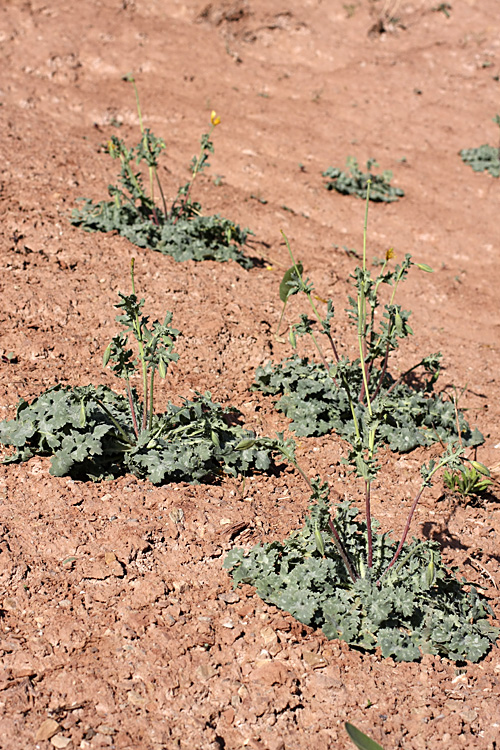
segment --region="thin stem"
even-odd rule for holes
[[[415,510],[424,490],[426,485],[424,483],[415,497],[409,512],[401,540],[395,553],[391,561],[384,572],[376,583],[378,584],[383,577],[396,562],[402,550],[407,537]]]
[[[129,380],[127,377],[126,384],[126,391],[127,395],[133,424],[134,432],[137,439],[139,436],[139,432],[136,414]]]
[[[156,166],[149,166],[150,190],[151,200],[154,204],[154,193],[153,174],[156,179],[162,200],[165,217],[167,214],[166,202],[161,184],[159,178]],[[143,135],[144,145],[147,146],[147,139],[144,130],[141,107],[137,88],[134,77],[133,79],[132,75],[129,79],[133,86],[135,96],[140,128],[141,132]],[[159,227],[159,220],[153,205],[153,214],[155,222]]]
[[[369,197],[371,185],[371,179],[368,179],[367,184],[367,192],[365,208],[365,212],[363,234],[363,271],[366,271],[366,255],[367,233],[368,212],[369,204]]]
[[[366,365],[366,360],[368,356],[366,337],[366,299],[364,285],[364,275],[366,271],[366,255],[367,233],[368,212],[371,181],[370,178],[367,182],[367,192],[363,232],[363,258],[362,262],[363,278],[363,283],[358,293],[358,339],[360,355],[360,361],[362,372],[364,390],[366,395],[367,405],[370,416],[372,416],[371,402],[368,387],[368,377]]]
[[[371,485],[369,481],[366,481],[365,486],[365,506],[367,529],[368,552],[367,559],[368,568],[371,568],[373,563],[373,545],[372,534],[371,511]]]
[[[311,294],[304,290],[306,296],[318,322],[323,328],[325,334],[331,344],[334,356],[338,363],[340,360],[335,343],[332,336],[325,330],[324,322],[319,313],[312,299]],[[302,275],[295,260],[289,241],[283,230],[280,230],[288,250],[295,272],[301,283],[304,287]],[[317,349],[328,372],[330,368],[328,366],[327,361],[319,345],[315,339],[313,334],[311,334],[312,337]],[[286,302],[280,318],[280,327],[283,316],[286,304]],[[336,384],[335,379],[332,378],[333,382]]]
[[[372,396],[373,401],[378,394],[380,390],[387,371],[388,360],[390,348],[390,341],[388,340],[383,364],[378,384]],[[389,333],[390,336],[390,330]]]
[[[127,170],[129,177],[134,185],[137,191],[146,198],[146,197],[142,188],[138,182],[134,173],[130,166],[129,162],[126,161],[124,155],[120,153],[120,160],[123,167]]]
[[[159,176],[157,171],[155,167],[154,172],[162,201],[164,216],[167,217],[167,213],[168,211],[165,197]]]
[[[147,363],[145,359],[145,353],[143,341],[142,330],[138,315],[136,312],[134,324],[135,333],[139,348],[139,356],[141,363],[143,386],[144,402],[143,406],[142,427],[143,431],[146,428],[148,408],[148,395],[147,372]],[[131,263],[131,272],[132,292],[136,296],[135,287],[134,272],[135,258],[132,258]]]
[[[142,115],[137,87],[133,76],[129,76],[128,79],[132,84],[133,86],[136,102],[136,106],[138,114],[139,122],[141,133],[144,133]]]
[[[395,563],[399,557],[405,543],[416,508],[426,486],[429,486],[431,480],[435,473],[457,456],[461,452],[460,448],[460,452],[449,455],[440,461],[429,474],[426,479],[422,482],[421,486],[414,499],[408,515],[407,519],[401,539],[396,551],[391,561],[377,582],[377,585]]]
[[[401,383],[406,377],[409,374],[419,367],[424,363],[421,361],[410,368],[400,375],[397,380],[393,383],[387,391],[387,395],[391,393],[395,387]]]
[[[189,181],[187,189],[182,201],[183,205],[187,205],[192,186],[197,175],[199,171],[205,148],[202,146],[199,154],[197,158],[195,163],[190,181]],[[207,141],[209,140],[214,129],[216,125],[212,124],[208,135]],[[178,193],[172,205],[171,212],[172,213],[178,198],[180,193]]]
[[[153,416],[154,413],[153,408],[154,398],[153,400],[155,370],[154,366],[151,368],[150,379],[150,385],[149,408],[149,430],[153,429],[152,428]]]
[[[288,302],[284,302],[279,321],[276,331],[275,336],[278,338],[285,311]]]
[[[373,414],[368,382],[368,373],[366,360],[368,359],[368,346],[366,338],[366,298],[364,285],[366,270],[366,253],[369,200],[371,183],[371,179],[368,179],[363,232],[363,281],[358,294],[358,337],[360,356],[360,362],[362,373],[364,391],[366,395],[367,409],[371,418]],[[371,514],[371,484],[370,480],[366,480],[365,487],[365,509],[367,528],[367,563],[369,568],[372,568],[373,558],[373,544]],[[371,427],[369,434],[368,461],[372,459],[374,450],[375,441],[376,427]]]
[[[355,582],[357,578],[353,567],[343,546],[339,535],[335,527],[331,518],[329,518],[329,524],[333,537],[333,541],[343,561],[347,571],[353,582]],[[282,453],[298,471],[310,489],[310,490],[314,492],[313,486],[309,478],[302,469],[296,460],[288,452],[281,450]]]
[[[333,521],[330,516],[328,523],[332,534],[334,543],[343,561],[347,571],[353,582],[357,581],[357,576],[354,570],[344,549],[338,533],[334,525]]]
[[[122,438],[127,444],[132,446],[133,444],[126,432],[115,418],[110,411],[100,399],[96,397],[97,401],[103,410],[112,422],[120,434]]]

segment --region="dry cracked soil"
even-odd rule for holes
[[[321,172],[353,155],[363,164],[373,156],[406,194],[402,200],[369,208],[368,256],[382,256],[390,247],[434,268],[434,274],[413,273],[401,291],[402,306],[413,311],[414,335],[394,362],[401,371],[428,352],[443,352],[442,388],[463,390],[460,405],[486,437],[477,457],[500,476],[500,257],[498,233],[498,180],[471,170],[458,156],[460,149],[498,142],[498,126],[491,121],[500,108],[500,18],[497,0],[351,0],[192,0],[3,0],[0,9],[0,194],[1,321],[0,417],[12,418],[19,398],[31,399],[52,385],[114,384],[112,375],[102,369],[102,353],[117,329],[114,306],[117,291],[129,292],[129,260],[135,255],[137,281],[154,317],[172,309],[182,355],[158,393],[158,406],[210,389],[214,399],[241,410],[245,425],[263,435],[288,430],[288,421],[273,409],[272,399],[250,390],[257,365],[289,355],[288,344],[273,337],[281,310],[278,287],[289,257],[279,230],[285,231],[320,295],[333,297],[340,314],[334,332],[343,354],[355,354],[355,336],[341,315],[356,259],[348,250],[362,248],[364,202],[326,190]],[[460,664],[429,655],[414,663],[399,663],[334,642],[259,599],[249,585],[236,590],[221,563],[230,548],[283,537],[302,524],[309,499],[306,485],[291,469],[197,485],[182,483],[157,486],[129,475],[97,484],[50,476],[50,458],[36,457],[25,463],[0,466],[0,747],[5,750],[24,748],[254,750],[341,750],[353,747],[343,727],[348,720],[386,748],[494,750],[500,746],[500,661],[497,645],[477,664]],[[135,247],[117,234],[89,234],[68,221],[78,198],[105,199],[117,168],[101,147],[114,134],[135,143],[139,125],[132,87],[121,78],[131,71],[136,77],[146,126],[168,144],[159,171],[168,196],[189,177],[189,162],[214,109],[221,117],[210,167],[198,178],[195,192],[206,213],[220,213],[253,230],[248,252],[261,261],[248,272],[234,262],[175,262],[171,257]],[[468,502],[446,492],[440,479],[418,507],[412,532],[441,542],[445,562],[481,588],[496,614],[500,614],[500,499],[497,483],[480,502]],[[374,514],[386,530],[401,531],[422,461],[439,451],[435,448],[399,457],[384,453],[374,493]],[[321,474],[342,497],[360,502],[359,486],[340,461],[346,450],[341,440],[331,436],[300,439],[297,455],[309,475]]]

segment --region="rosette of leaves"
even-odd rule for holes
[[[321,174],[328,179],[325,187],[329,190],[334,190],[344,195],[352,195],[366,200],[368,192],[368,186],[370,182],[369,200],[376,202],[393,202],[404,196],[404,190],[391,185],[392,171],[386,170],[380,174],[375,174],[371,170],[378,165],[375,159],[368,159],[366,166],[367,171],[363,172],[360,168],[356,158],[349,156],[346,161],[346,172],[336,167],[330,167]]]
[[[279,396],[274,407],[291,420],[290,428],[299,436],[318,436],[333,431],[346,440],[351,441],[355,432],[353,418],[345,387],[335,383],[322,364],[311,360],[294,355],[278,364],[267,363],[256,370],[254,388],[272,396]],[[378,431],[379,436],[393,451],[408,452],[420,446],[429,446],[439,440],[444,442],[457,437],[457,418],[464,447],[477,446],[483,442],[484,438],[477,428],[471,428],[462,412],[457,413],[454,403],[443,395],[430,393],[432,374],[429,370],[429,378],[417,390],[403,382],[396,382],[389,373],[386,377],[381,398],[382,409]],[[358,359],[345,366],[346,377],[353,392],[359,393],[362,385]],[[357,417],[361,422],[367,408],[359,402],[355,406]],[[373,368],[369,385],[374,386],[380,376],[380,369]],[[425,360],[430,369],[436,361],[433,356]]]
[[[209,166],[208,157],[214,150],[211,134],[221,119],[212,111],[210,132],[202,135],[199,154],[192,159],[190,180],[179,188],[170,207],[167,203],[158,174],[158,159],[166,144],[143,125],[137,90],[133,76],[127,76],[134,86],[142,138],[135,147],[128,148],[123,140],[113,135],[107,145],[108,153],[120,162],[119,184],[107,186],[111,201],[100,201],[95,203],[89,199],[82,199],[81,207],[72,211],[71,223],[88,231],[117,232],[138,247],[152,249],[171,256],[177,261],[196,260],[214,260],[222,262],[232,259],[245,268],[251,268],[254,262],[241,251],[250,232],[231,221],[217,215],[203,216],[200,203],[191,199],[191,189],[197,175]],[[145,188],[143,176],[138,168],[143,163],[147,166],[149,177],[149,189]],[[155,184],[159,190],[161,207],[156,204],[154,192]]]
[[[488,144],[484,144],[479,147],[468,149],[462,149],[459,154],[463,161],[471,167],[476,172],[489,172],[489,174],[496,178],[500,177],[500,147],[494,147]],[[500,116],[498,114],[492,119],[500,128]]]
[[[171,327],[172,313],[167,313],[163,323],[149,320],[142,312],[144,299],[139,300],[135,293],[133,260],[131,266],[132,295],[119,294],[120,302],[115,306],[121,311],[117,318],[123,330],[112,339],[104,354],[104,361],[125,384],[125,395],[120,395],[105,386],[65,387],[57,386],[42,394],[30,404],[21,398],[15,420],[0,422],[0,442],[17,449],[6,461],[25,461],[35,455],[53,455],[50,472],[56,476],[70,475],[76,478],[100,480],[128,472],[148,479],[156,484],[169,481],[201,481],[224,473],[234,475],[252,470],[266,471],[273,462],[274,453],[293,457],[293,444],[282,439],[258,438],[237,424],[238,411],[212,402],[210,393],[199,394],[194,402],[186,399],[181,407],[170,404],[164,413],[156,414],[154,408],[155,376],[166,379],[168,366],[178,358],[173,345],[179,332]],[[142,398],[131,385],[131,380],[137,371],[141,376]]]
[[[55,476],[70,476],[76,479],[98,481],[115,477],[128,472],[157,484],[182,481],[195,482],[209,481],[225,473],[233,476],[255,470],[265,471],[272,465],[276,441],[264,438],[259,439],[251,432],[234,423],[239,412],[212,402],[210,393],[198,394],[196,400],[186,400],[180,407],[170,403],[164,413],[154,415],[151,424],[136,436],[128,396],[121,395],[104,386],[71,387],[58,385],[43,393],[30,404],[21,398],[14,420],[0,422],[0,443],[16,447],[16,453],[5,459],[5,463],[26,461],[35,455],[52,456],[50,473]],[[131,394],[136,409],[140,406],[137,394],[133,390]]]
[[[466,149],[462,149],[459,154],[463,161],[471,167],[476,172],[487,172],[492,176],[496,178],[500,177],[500,152],[498,147],[494,147],[484,143],[481,147]]]
[[[347,502],[338,505],[332,519],[327,486],[314,485],[310,512],[302,529],[293,532],[287,539],[256,546],[247,552],[240,548],[231,549],[223,565],[230,570],[236,587],[243,583],[252,585],[263,600],[285,610],[305,625],[322,629],[327,638],[344,640],[351,645],[371,652],[380,646],[382,655],[400,661],[417,661],[424,654],[438,654],[454,661],[479,661],[488,652],[500,633],[490,622],[492,609],[474,586],[458,578],[443,566],[437,542],[413,540],[403,545],[397,564],[389,567],[397,546],[388,533],[379,533],[374,522],[372,567],[367,564],[367,523],[357,519],[358,511]],[[332,527],[342,541],[343,553],[349,559],[353,574],[351,578],[332,536]]]

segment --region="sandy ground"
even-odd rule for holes
[[[176,0],[3,1],[0,11],[0,195],[1,321],[0,418],[12,417],[19,397],[32,398],[53,384],[114,383],[102,367],[102,353],[114,332],[116,291],[129,292],[129,259],[135,255],[137,281],[154,317],[173,310],[181,357],[161,390],[158,405],[210,388],[214,399],[241,409],[247,426],[264,435],[287,429],[287,421],[273,410],[272,400],[250,390],[257,365],[289,355],[288,347],[272,338],[281,310],[277,287],[289,260],[279,230],[284,229],[320,294],[336,299],[340,316],[335,330],[342,352],[353,354],[355,341],[341,314],[355,261],[343,248],[362,248],[363,202],[325,190],[321,172],[355,155],[362,164],[373,156],[406,192],[403,201],[369,208],[369,256],[382,255],[390,246],[434,267],[435,274],[414,273],[401,291],[402,306],[412,310],[415,335],[396,360],[401,371],[426,353],[443,352],[442,386],[466,388],[460,404],[486,437],[477,458],[493,468],[500,462],[500,270],[497,179],[473,172],[458,156],[460,149],[498,141],[500,22],[496,0],[403,1],[239,0],[206,4]],[[221,562],[230,547],[283,537],[301,525],[308,502],[307,487],[291,470],[210,485],[153,485],[129,476],[98,485],[49,476],[49,459],[34,458],[24,465],[0,466],[1,748],[82,748],[234,750],[339,750],[352,747],[343,727],[347,719],[374,737],[385,749],[428,750],[451,747],[490,750],[500,747],[499,658],[496,646],[481,663],[458,666],[435,656],[408,665],[355,651],[310,630],[256,597],[249,586],[235,592]],[[167,142],[160,176],[169,195],[189,177],[188,165],[214,109],[221,117],[210,168],[199,180],[195,191],[206,212],[218,212],[253,230],[249,253],[263,261],[249,272],[234,263],[176,263],[169,257],[133,247],[121,236],[87,234],[68,222],[78,197],[103,199],[117,169],[101,148],[113,133],[135,143],[139,127],[132,89],[121,78],[130,71],[136,76],[146,125]],[[417,510],[413,532],[441,540],[445,560],[482,588],[498,615],[500,574],[498,490],[474,506],[448,496],[439,481]],[[424,451],[400,458],[385,454],[373,511],[385,528],[401,531]],[[339,464],[345,446],[335,437],[301,439],[297,454],[309,473],[326,476],[337,491],[357,502],[360,489]]]

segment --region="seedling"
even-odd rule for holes
[[[422,466],[420,485],[411,504],[399,542],[393,541],[388,533],[380,532],[371,512],[373,483],[380,469],[376,457],[387,436],[387,428],[394,429],[392,395],[398,382],[388,376],[389,355],[410,332],[409,314],[393,301],[398,286],[413,265],[429,272],[427,265],[412,263],[410,255],[391,272],[388,265],[393,254],[389,251],[375,280],[366,265],[367,197],[364,228],[362,266],[357,268],[353,277],[357,294],[348,311],[356,330],[359,356],[352,362],[340,355],[330,327],[335,313],[331,299],[326,302],[326,314],[320,314],[312,284],[304,275],[285,238],[293,264],[282,281],[279,294],[285,306],[292,294],[303,293],[309,302],[315,322],[304,316],[291,330],[292,346],[296,335],[311,335],[323,368],[342,407],[336,428],[348,442],[347,464],[364,485],[364,520],[357,520],[358,510],[343,501],[332,511],[329,500],[330,488],[318,479],[311,482],[305,472],[300,472],[310,488],[312,504],[303,529],[293,532],[283,543],[273,542],[249,550],[232,549],[224,564],[231,570],[235,583],[252,583],[260,597],[285,610],[307,625],[321,627],[327,638],[338,638],[370,651],[379,646],[383,655],[406,661],[418,660],[422,653],[442,654],[456,660],[482,658],[500,633],[487,620],[492,611],[472,586],[468,592],[441,564],[438,544],[431,541],[407,540],[415,510],[426,488],[430,486],[435,475],[446,467],[453,472],[463,470],[464,435],[448,433],[445,451]],[[394,288],[381,323],[377,328],[375,315],[380,284],[388,284]],[[333,363],[328,361],[320,343],[320,337],[326,337],[333,354]],[[431,368],[427,359],[420,362],[435,376],[434,356]],[[453,402],[450,429],[459,414]],[[471,434],[471,440],[481,440],[480,434]],[[396,403],[396,407],[404,411],[405,404]]]
[[[476,172],[482,172],[487,171],[491,175],[496,178],[500,177],[500,146],[494,147],[484,143],[483,145],[477,148],[465,149],[461,150],[459,154],[464,162],[470,166]],[[500,116],[498,114],[492,119],[500,128]]]
[[[448,470],[444,471],[443,478],[444,483],[450,491],[459,495],[465,500],[473,498],[483,494],[494,484],[490,476],[490,472],[488,468],[479,462],[474,461],[460,470],[455,472]]]
[[[53,455],[50,473],[56,476],[70,475],[76,478],[99,480],[113,477],[128,471],[157,484],[169,481],[206,481],[224,474],[235,475],[254,470],[266,470],[272,465],[273,455],[293,455],[293,443],[282,439],[259,438],[236,423],[237,411],[212,402],[210,393],[198,394],[194,401],[184,399],[181,407],[170,403],[164,413],[156,414],[154,407],[155,381],[157,375],[165,380],[170,365],[179,358],[173,347],[179,332],[171,326],[172,314],[168,311],[162,324],[156,320],[150,324],[148,317],[143,315],[144,299],[138,299],[135,291],[134,264],[132,260],[131,269],[132,294],[119,294],[117,322],[122,326],[122,332],[113,337],[104,354],[104,366],[110,366],[117,377],[125,382],[125,397],[104,386],[63,387],[59,385],[42,394],[30,404],[20,399],[15,420],[0,422],[0,442],[18,449],[4,462],[25,461],[35,455]],[[139,375],[141,397],[132,386],[132,380]]]
[[[213,131],[220,123],[220,117],[212,110],[209,131],[201,136],[199,155],[193,157],[190,167],[191,173],[190,179],[178,189],[169,206],[158,173],[159,157],[166,143],[144,127],[137,88],[133,76],[129,75],[124,79],[132,83],[135,95],[141,134],[140,142],[134,147],[128,148],[123,140],[112,134],[106,148],[111,157],[120,163],[119,185],[109,185],[108,191],[112,200],[95,203],[84,198],[82,208],[73,210],[71,223],[88,231],[117,232],[139,247],[148,248],[170,255],[177,261],[213,259],[219,261],[234,260],[247,269],[254,263],[240,251],[247,239],[250,230],[243,230],[234,223],[217,215],[203,217],[200,203],[192,199],[192,189],[198,175],[209,166],[208,156],[214,152],[212,137]],[[142,163],[147,166],[148,190],[144,184],[143,174],[136,167]],[[160,198],[160,206],[156,203],[155,186]]]
[[[372,202],[393,202],[404,196],[404,191],[400,188],[391,186],[392,172],[386,169],[382,174],[373,174],[371,170],[378,165],[375,159],[369,159],[366,164],[367,173],[362,172],[355,157],[349,156],[346,161],[347,172],[335,167],[329,167],[322,175],[328,179],[325,187],[329,190],[334,190],[345,195],[352,195],[367,200],[367,194]],[[370,182],[370,189],[368,194],[368,186]]]

